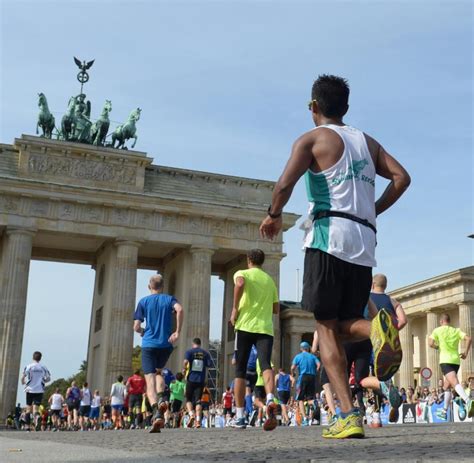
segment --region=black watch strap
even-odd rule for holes
[[[271,213],[271,211],[272,205],[270,204],[267,211],[269,217],[273,218],[271,219],[276,219],[280,217],[282,214],[282,212],[277,213],[275,214]]]

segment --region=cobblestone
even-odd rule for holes
[[[26,461],[31,462],[88,462],[95,461],[119,463],[124,462],[156,462],[177,463],[188,462],[277,463],[314,463],[326,458],[332,462],[385,461],[421,462],[426,461],[474,461],[474,424],[452,424],[448,425],[421,425],[389,426],[379,429],[366,429],[366,439],[335,441],[321,439],[321,427],[297,428],[278,428],[269,434],[260,429],[235,430],[231,429],[165,430],[160,434],[150,434],[145,431],[121,431],[38,433],[14,432],[0,432],[0,461],[5,463]]]

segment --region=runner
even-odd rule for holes
[[[284,425],[289,425],[289,421],[288,412],[287,408],[289,400],[291,396],[291,389],[294,385],[294,379],[291,375],[286,373],[283,367],[281,367],[278,374],[276,375],[275,380],[278,396],[281,405],[283,422]]]
[[[266,393],[265,382],[262,370],[261,370],[259,361],[257,358],[257,380],[254,389],[254,405],[256,408],[256,415],[255,427],[260,427],[263,423],[263,418],[265,411],[268,421],[268,413],[269,403],[266,407]],[[232,424],[233,427],[239,427],[239,422],[238,424],[237,418]],[[276,406],[271,406],[273,415],[276,415]],[[273,374],[273,363],[271,363],[272,372]],[[275,428],[277,424],[275,417]],[[252,421],[251,419],[250,424],[253,424]],[[275,403],[272,401],[273,405]]]
[[[372,269],[375,265],[375,218],[392,206],[409,186],[410,178],[404,168],[376,141],[359,130],[344,124],[343,118],[348,109],[349,88],[346,80],[336,76],[322,75],[313,84],[311,101],[309,105],[316,128],[304,134],[295,142],[290,159],[282,175],[275,186],[267,216],[260,226],[261,237],[274,239],[282,229],[282,211],[300,177],[305,175],[311,218],[308,224],[305,246],[306,250],[303,289],[303,307],[314,313],[320,340],[322,360],[341,405],[341,413],[336,422],[323,432],[324,437],[331,438],[364,437],[364,433],[361,413],[353,405],[348,383],[346,359],[342,347],[343,340],[361,340],[371,338],[374,349],[375,376],[385,381],[397,371],[401,362],[401,349],[397,332],[386,312],[382,310],[371,324],[361,318],[370,294]],[[379,200],[375,202],[375,174],[388,178],[390,183]]]
[[[159,432],[164,425],[164,414],[167,408],[163,398],[165,387],[164,377],[156,374],[157,369],[162,369],[166,364],[173,350],[173,343],[178,340],[183,321],[183,309],[174,296],[162,293],[164,281],[162,275],[156,274],[151,277],[148,286],[151,294],[140,300],[134,315],[134,330],[142,335],[142,367],[145,374],[147,396],[153,411],[151,433]],[[176,330],[172,333],[172,316],[174,312],[176,317]],[[146,325],[145,329],[140,326],[146,319]]]
[[[234,393],[233,395],[230,385],[223,394],[222,400],[223,404],[223,413],[226,424],[229,422],[232,416],[232,407],[234,399]]]
[[[142,427],[143,421],[143,416],[141,411],[143,395],[146,390],[146,384],[145,380],[141,375],[140,369],[137,369],[132,376],[129,377],[126,383],[127,390],[129,409],[131,424],[132,429]]]
[[[170,387],[171,395],[170,397],[171,401],[172,423],[172,428],[178,428],[180,423],[181,410],[184,403],[185,395],[186,383],[183,381],[184,377],[182,373],[178,372],[174,381],[171,382]]]
[[[385,309],[392,318],[393,322],[399,331],[405,327],[407,323],[407,318],[404,309],[400,303],[385,293],[387,286],[387,277],[382,274],[377,274],[373,277],[372,290],[370,294],[369,306],[370,318],[374,318],[376,314],[373,310],[374,306],[377,312]],[[390,402],[389,422],[397,422],[399,417],[399,408],[402,402],[401,396],[393,385],[391,379],[389,379],[383,382],[372,376],[368,376],[368,369],[363,368],[359,370],[359,376],[364,378],[359,382],[361,387],[366,389],[370,388],[375,392],[379,392]],[[356,382],[357,380],[357,372],[356,374]],[[366,377],[363,377],[364,373]]]
[[[211,405],[212,402],[211,397],[211,393],[207,385],[207,383],[205,383],[202,394],[201,399],[201,405],[203,417],[205,420],[206,425],[204,427],[210,428],[210,416],[209,412]]]
[[[42,354],[38,351],[33,352],[33,362],[27,365],[24,369],[21,380],[22,384],[25,385],[24,390],[26,394],[26,423],[29,428],[31,424],[31,412],[34,416],[34,425],[35,429],[39,430],[41,417],[39,413],[39,407],[42,401],[45,387],[45,384],[50,381],[51,375],[47,367],[41,364]]]
[[[50,409],[52,420],[53,431],[57,431],[60,427],[60,417],[64,401],[64,397],[60,393],[59,388],[56,388],[54,393],[50,397],[48,401],[50,405]]]
[[[75,381],[72,381],[71,386],[67,389],[66,394],[66,401],[68,408],[68,430],[77,430],[79,425],[78,418],[78,414],[80,406],[81,395],[81,391],[77,385]]]
[[[236,272],[234,276],[235,285],[233,307],[230,322],[235,328],[236,373],[235,384],[236,418],[236,427],[245,428],[248,424],[244,416],[246,378],[247,364],[253,344],[257,349],[257,356],[261,367],[265,385],[267,410],[267,419],[264,425],[264,430],[273,430],[277,424],[275,413],[276,405],[273,400],[274,376],[271,366],[271,358],[273,343],[273,314],[279,314],[279,304],[278,293],[275,283],[271,277],[261,269],[266,256],[261,249],[253,249],[247,253],[247,261],[248,269]]]
[[[444,382],[443,386],[444,392],[444,407],[438,410],[438,417],[442,419],[446,419],[448,409],[452,399],[451,387],[455,390],[464,403],[467,409],[467,414],[469,418],[474,417],[474,400],[468,396],[456,376],[460,366],[460,359],[465,359],[469,354],[472,342],[472,338],[459,329],[450,326],[450,318],[449,314],[443,314],[440,318],[440,326],[434,330],[429,337],[429,347],[439,350],[439,360]],[[466,341],[466,347],[463,353],[459,354],[459,345],[462,340]]]
[[[111,397],[112,417],[112,423],[115,430],[123,428],[122,418],[121,415],[124,405],[126,393],[126,387],[123,381],[123,376],[119,375],[116,382],[112,385],[110,396]]]
[[[185,372],[187,372],[186,383],[186,407],[190,418],[188,424],[189,429],[194,425],[197,429],[201,427],[202,410],[201,403],[202,392],[206,381],[207,369],[211,367],[211,357],[208,351],[201,348],[201,338],[194,338],[192,342],[192,348],[186,351],[183,366]]]
[[[302,426],[308,426],[310,421],[305,404],[307,401],[309,409],[313,409],[316,383],[316,375],[320,368],[320,363],[318,358],[314,355],[310,353],[310,346],[308,342],[303,341],[300,345],[300,353],[294,357],[291,367],[291,372],[293,377],[296,376],[296,370],[298,370],[298,377],[296,384],[297,393],[296,397],[301,415],[303,419]]]
[[[90,416],[91,422],[93,429],[97,430],[100,429],[101,422],[100,417],[101,402],[101,398],[99,390],[95,390],[94,393],[91,404],[91,409]]]
[[[88,383],[85,382],[81,391],[81,397],[79,413],[79,426],[82,431],[88,429],[89,422],[89,418],[91,407],[91,393],[88,387]]]

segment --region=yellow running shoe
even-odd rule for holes
[[[361,438],[365,437],[362,415],[358,412],[353,412],[345,418],[339,417],[337,419],[333,424],[323,431],[323,438],[337,439],[354,438]]]
[[[374,375],[381,381],[385,381],[391,378],[399,369],[402,359],[402,353],[398,329],[396,328],[390,315],[385,309],[381,309],[372,321],[371,328],[370,339],[373,347],[374,355]]]

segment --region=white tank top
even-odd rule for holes
[[[62,409],[63,399],[62,395],[58,393],[54,393],[52,396],[51,403],[51,410],[60,410]]]
[[[87,388],[83,388],[82,391],[82,396],[81,403],[79,403],[83,406],[90,406],[91,404],[91,394],[89,389]]]
[[[304,247],[319,249],[350,263],[371,267],[376,266],[375,254],[376,234],[371,228],[350,219],[338,217],[327,217],[312,221],[319,211],[334,211],[347,213],[367,221],[375,227],[376,223],[375,202],[375,182],[376,170],[363,132],[350,126],[339,126],[330,124],[318,127],[314,130],[325,127],[334,131],[342,138],[344,145],[344,152],[336,164],[328,169],[317,173],[308,170],[305,174],[307,194],[310,202],[309,217],[304,226],[306,231]]]

